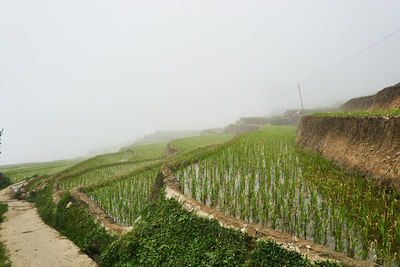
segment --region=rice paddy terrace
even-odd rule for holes
[[[186,265],[230,265],[271,266],[288,265],[309,266],[313,263],[320,266],[336,264],[324,259],[339,260],[341,264],[357,266],[371,266],[375,263],[397,264],[397,255],[400,249],[400,223],[398,197],[397,192],[380,189],[373,180],[367,179],[361,174],[351,173],[318,154],[295,146],[296,128],[291,126],[269,126],[256,131],[239,135],[210,135],[174,140],[168,144],[178,151],[170,156],[165,153],[167,143],[137,145],[125,148],[121,152],[95,157],[68,167],[50,176],[41,176],[31,180],[25,188],[30,199],[36,202],[40,214],[43,220],[73,240],[79,247],[103,266],[111,266],[120,264],[143,265],[149,264]],[[257,234],[244,233],[246,227],[235,230],[222,227],[214,220],[205,219],[188,210],[188,205],[170,198],[165,189],[171,181],[176,185],[175,189],[191,203],[196,203],[190,209],[197,210],[199,205],[233,219],[262,229],[271,229],[273,234],[279,233],[294,240],[304,240],[302,248],[290,245],[282,247],[268,241],[268,236],[262,237],[267,241],[257,241]],[[110,229],[100,218],[105,218],[127,229],[127,233],[117,238]],[[92,206],[100,207],[105,216],[93,216],[90,210]],[[76,189],[87,198],[84,202],[70,194]],[[327,257],[310,257],[315,251],[319,251]],[[300,251],[309,256],[308,260],[294,251]],[[53,194],[59,194],[58,203],[53,202]],[[219,219],[211,215],[206,212],[204,216]],[[168,179],[162,175],[167,171]]]

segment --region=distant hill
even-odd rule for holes
[[[360,97],[351,99],[342,105],[340,109],[345,111],[360,110],[387,110],[400,109],[400,83],[396,83],[398,84],[385,88],[373,95]]]

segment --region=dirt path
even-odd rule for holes
[[[79,248],[66,238],[62,236],[55,230],[44,223],[38,215],[33,204],[25,201],[16,200],[11,198],[12,191],[11,186],[0,191],[0,201],[8,204],[8,212],[5,213],[5,220],[0,226],[0,240],[7,248],[9,257],[12,262],[12,267],[39,267],[77,267],[96,266],[98,265],[85,254],[81,252]]]

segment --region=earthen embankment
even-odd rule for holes
[[[303,116],[297,131],[296,143],[301,146],[309,150],[314,150],[333,160],[337,163],[351,169],[363,172],[375,179],[381,186],[394,186],[399,193],[400,191],[400,115],[354,115],[350,116],[336,115],[328,115],[324,116]]]

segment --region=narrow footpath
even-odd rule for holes
[[[58,232],[44,223],[39,216],[33,204],[26,201],[20,200],[12,199],[12,190],[11,186],[0,191],[0,201],[8,204],[8,210],[4,216],[4,222],[0,224],[0,241],[5,245],[13,267],[86,267],[97,266],[97,264],[85,254],[71,241],[65,237],[61,236]]]

